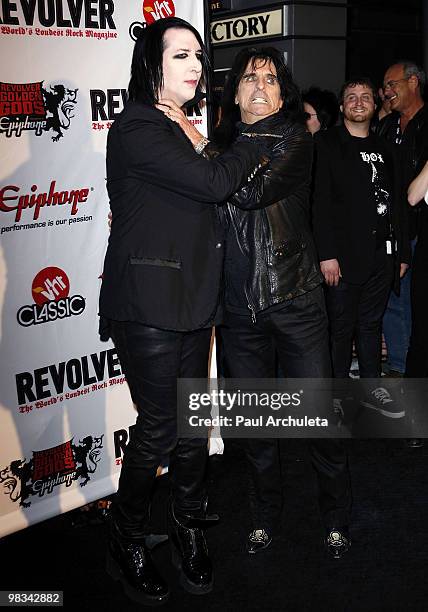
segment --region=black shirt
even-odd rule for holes
[[[365,138],[355,137],[351,136],[351,142],[360,164],[363,164],[367,179],[370,184],[371,204],[376,215],[376,230],[377,244],[378,248],[384,247],[386,240],[390,237],[391,233],[390,211],[391,205],[391,181],[388,173],[388,169],[385,163],[383,150],[379,146],[379,142],[370,134]]]
[[[407,190],[408,185],[422,169],[428,158],[428,105],[424,104],[408,123],[404,132],[401,131],[400,122],[400,114],[394,111],[382,119],[376,128],[376,133],[396,145],[400,154],[403,183],[403,187]],[[417,234],[420,240],[425,234],[428,242],[428,209],[424,206],[413,208],[407,207],[410,231],[410,237],[414,238]]]
[[[226,250],[224,274],[225,280],[225,298],[226,308],[231,311],[240,314],[250,314],[248,302],[245,291],[245,285],[250,274],[250,266],[249,257],[242,252],[237,239],[235,227],[229,218],[229,221],[226,236]]]

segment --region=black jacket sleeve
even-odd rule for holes
[[[222,155],[211,161],[197,154],[187,142],[175,134],[167,118],[159,110],[144,106],[135,106],[122,116],[117,127],[121,145],[120,149],[127,160],[127,178],[142,180],[161,187],[168,183],[168,189],[197,201],[206,202],[222,202],[240,186],[259,163],[262,157],[262,148],[249,143],[238,144]]]
[[[400,163],[400,157],[396,147],[390,146],[390,143],[386,142],[386,145],[393,160],[394,184],[394,193],[392,217],[392,223],[394,232],[397,242],[397,254],[398,262],[410,264],[411,258],[411,251],[409,235],[409,205],[407,201],[407,189],[403,177],[402,167]]]
[[[321,135],[314,137],[315,145],[314,190],[313,201],[313,223],[314,237],[320,261],[338,258],[338,251],[334,232],[333,215],[333,203],[331,165],[330,152],[326,142]]]
[[[244,210],[258,209],[266,207],[293,194],[303,183],[310,182],[312,158],[312,138],[301,125],[290,125],[290,126],[279,142],[274,145],[270,151],[271,159],[267,165],[258,168],[254,177],[229,199],[230,203]],[[260,136],[265,141],[270,137]],[[251,140],[257,141],[258,137]]]

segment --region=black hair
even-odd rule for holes
[[[241,50],[236,56],[226,79],[220,107],[220,121],[214,133],[214,139],[221,147],[226,148],[234,139],[236,135],[236,124],[241,118],[239,107],[235,102],[236,93],[242,77],[246,71],[247,65],[251,62],[252,68],[259,60],[265,63],[272,62],[276,69],[283,105],[280,111],[293,120],[303,123],[305,120],[300,92],[293,80],[292,75],[285,63],[283,53],[274,47],[248,47]]]
[[[371,89],[376,107],[379,105],[379,98],[377,89],[369,77],[361,76],[363,77],[355,77],[347,80],[342,86],[339,95],[339,101],[341,105],[343,104],[344,94],[348,87],[353,87],[357,85],[361,85]]]
[[[143,29],[135,43],[131,66],[131,76],[128,88],[128,100],[139,101],[153,106],[157,101],[159,93],[163,84],[163,65],[164,38],[165,32],[171,28],[187,29],[193,33],[201,47],[202,53],[201,61],[202,65],[202,75],[195,92],[195,99],[200,100],[203,96],[203,90],[205,86],[209,61],[202,39],[198,31],[190,24],[184,20],[176,17],[171,17],[158,20]]]
[[[321,127],[319,128],[322,130],[332,127],[336,124],[339,114],[339,104],[336,95],[331,91],[327,90],[323,90],[318,87],[313,87],[302,93],[303,102],[311,105],[317,113],[317,117]]]

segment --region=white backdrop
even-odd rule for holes
[[[111,493],[116,489],[122,453],[135,414],[113,345],[99,342],[97,331],[97,306],[101,271],[108,236],[107,215],[109,209],[105,183],[105,147],[108,128],[123,105],[135,33],[146,22],[174,14],[189,21],[203,33],[203,0],[94,0],[33,3],[3,0],[0,10],[0,49],[2,60],[0,91],[0,326],[0,418],[1,436],[0,459],[0,536]],[[193,119],[206,131],[205,113]]]

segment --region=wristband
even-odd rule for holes
[[[207,138],[203,137],[202,137],[194,147],[194,149],[197,154],[201,154],[204,149],[210,141]]]

